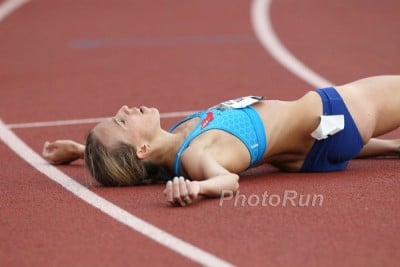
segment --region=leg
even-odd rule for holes
[[[358,156],[358,158],[376,157],[385,156],[397,156],[397,158],[400,154],[400,139],[392,140],[388,140],[372,138],[369,141],[364,147]]]
[[[369,141],[370,138],[379,136],[400,127],[400,75],[398,76],[380,76],[372,77],[360,80],[341,86],[336,87],[342,97],[354,120],[365,144]]]

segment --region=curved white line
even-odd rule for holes
[[[0,139],[12,150],[35,169],[42,173],[66,189],[85,202],[89,204],[123,224],[166,247],[181,255],[205,266],[221,266],[232,267],[232,264],[217,257],[170,234],[137,217],[125,210],[94,193],[71,178],[55,167],[49,164],[18,137],[0,120]]]
[[[21,6],[25,4],[31,0],[7,0],[0,4],[0,22],[2,21],[15,10],[19,8]]]
[[[54,166],[50,165],[27,145],[8,128],[0,118],[0,140],[35,169],[42,173],[55,182],[59,184],[79,198],[123,224],[164,246],[187,258],[204,266],[215,266],[230,267],[235,266],[230,263],[215,256],[160,229],[145,221],[103,198],[83,186],[67,175],[62,172]],[[18,8],[30,0],[9,0],[0,4],[0,22]],[[177,114],[172,113],[171,116],[176,116]]]
[[[251,19],[254,30],[257,37],[265,49],[281,64],[293,73],[303,80],[317,88],[326,86],[333,84],[314,72],[306,66],[288,51],[280,41],[274,31],[271,23],[270,12],[271,0],[253,0],[251,8]]]
[[[16,128],[31,128],[44,127],[59,126],[72,125],[87,124],[98,123],[108,118],[104,117],[101,117],[99,118],[76,119],[68,120],[47,121],[35,122],[19,123],[7,124],[7,127],[15,129]],[[184,117],[189,115],[190,114],[197,112],[198,111],[182,111],[180,112],[174,112],[162,113],[160,114],[160,118],[171,118]]]

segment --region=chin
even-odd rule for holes
[[[158,109],[153,107],[154,108],[150,108],[153,110],[158,114],[160,114]]]

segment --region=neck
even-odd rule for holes
[[[185,137],[181,134],[178,133],[174,134],[164,131],[162,131],[152,143],[152,148],[154,148],[149,159],[155,164],[159,164],[172,170],[174,163],[176,154]]]

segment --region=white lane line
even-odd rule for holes
[[[288,51],[280,41],[276,35],[273,29],[270,14],[270,8],[272,0],[253,0],[251,8],[251,19],[254,30],[257,37],[265,49],[281,64],[293,73],[303,80],[315,87],[320,88],[326,86],[333,84],[310,69]]]
[[[10,130],[0,118],[0,139],[12,150],[34,168],[48,177],[55,182],[59,184],[79,198],[123,224],[144,235],[156,242],[195,262],[205,266],[222,266],[230,267],[234,265],[180,239],[158,228],[143,220],[124,210],[103,198],[76,182],[76,181],[45,161]],[[0,22],[7,16],[23,4],[28,2],[28,0],[9,0],[0,4]],[[182,116],[182,114],[176,113],[167,113],[163,117],[174,116]]]
[[[2,21],[15,10],[17,9],[24,4],[25,4],[31,0],[7,0],[0,4],[0,22]]]
[[[108,118],[106,117],[102,117],[98,118],[76,119],[68,120],[46,121],[37,122],[17,123],[7,124],[7,127],[12,128],[31,128],[40,127],[61,126],[70,125],[87,124],[98,123]],[[175,118],[188,116],[188,115],[193,113],[197,111],[182,111],[180,112],[175,112],[161,113],[160,116],[162,118]]]
[[[42,173],[72,193],[79,198],[113,218],[119,222],[144,235],[156,242],[195,262],[205,266],[233,266],[232,264],[209,253],[174,236],[137,217],[96,194],[80,184],[55,167],[49,164],[28,146],[18,137],[0,120],[0,139],[12,150],[35,169]]]
[[[253,35],[239,34],[221,34],[217,35],[194,35],[162,37],[147,37],[107,39],[87,39],[73,40],[68,43],[70,47],[78,49],[94,49],[108,47],[118,47],[131,46],[135,47],[140,46],[152,47],[157,46],[165,46],[188,45],[210,45],[233,44],[244,44],[257,42]]]

